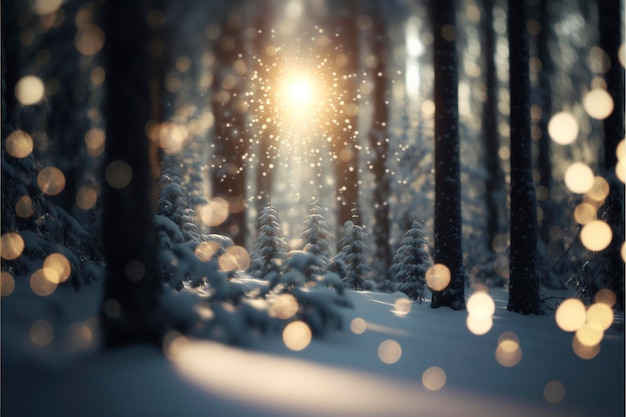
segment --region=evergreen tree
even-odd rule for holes
[[[394,256],[392,265],[388,273],[390,281],[399,283],[397,289],[403,292],[413,299],[423,301],[424,297],[425,279],[426,270],[433,264],[429,253],[427,249],[428,245],[422,225],[418,221],[414,221],[410,229],[404,234],[399,247]]]
[[[367,262],[367,254],[368,250],[367,243],[367,234],[361,226],[351,221],[346,221],[344,225],[344,233],[338,244],[341,249],[336,258],[345,265],[345,276],[343,280],[348,287],[353,289],[370,290],[375,288],[375,283],[368,279],[370,272],[370,268]]]
[[[254,277],[261,278],[265,278],[271,270],[272,261],[280,260],[280,264],[286,258],[287,250],[287,245],[283,237],[275,206],[271,203],[263,208],[258,218],[258,235],[252,251],[251,264],[249,271]]]
[[[328,230],[328,226],[322,214],[322,209],[318,204],[317,200],[312,200],[311,207],[309,213],[304,223],[305,229],[301,236],[304,247],[304,251],[316,256],[320,262],[320,266],[315,274],[322,274],[329,262],[331,251],[330,246],[330,242],[334,239],[334,235]]]

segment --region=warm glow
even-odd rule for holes
[[[585,193],[591,190],[594,184],[594,174],[590,167],[586,163],[577,162],[571,164],[567,169],[564,176],[565,185],[571,192],[581,194]]]
[[[226,249],[224,254],[222,254],[218,259],[218,263],[221,271],[245,271],[249,267],[250,263],[250,257],[247,251],[244,247],[240,246],[233,246]]]
[[[495,303],[491,296],[487,293],[483,291],[479,291],[471,295],[467,302],[467,308],[468,314],[478,320],[484,320],[488,319],[492,317],[495,311]]]
[[[600,176],[596,176],[592,187],[586,194],[589,198],[597,202],[603,203],[607,197],[610,191],[610,187],[608,181],[604,178]]]
[[[76,202],[78,207],[83,210],[88,210],[94,207],[97,201],[98,196],[96,191],[91,187],[81,187],[78,192],[76,198]]]
[[[601,289],[595,294],[594,299],[595,303],[602,303],[607,305],[611,308],[616,302],[616,294],[612,290],[605,288]]]
[[[587,360],[593,359],[600,351],[600,344],[598,343],[594,345],[585,345],[581,343],[576,335],[574,335],[572,343],[572,347],[574,352],[579,358]]]
[[[32,203],[32,199],[27,195],[22,195],[18,200],[15,206],[15,210],[18,217],[24,218],[28,218],[33,215],[34,211]]]
[[[390,365],[395,363],[401,359],[402,353],[402,349],[399,343],[391,339],[387,339],[380,344],[378,348],[378,356],[381,361],[386,364]]]
[[[478,336],[483,335],[489,332],[493,326],[493,317],[482,318],[480,319],[468,314],[466,321],[466,325],[469,331],[473,334]]]
[[[63,255],[59,253],[53,253],[44,260],[42,271],[46,278],[51,282],[55,284],[59,284],[66,281],[71,276],[71,267],[67,258]]]
[[[198,207],[197,212],[201,221],[208,226],[213,227],[220,225],[225,221],[229,214],[229,207],[227,201],[220,197],[213,198],[205,205]]]
[[[422,376],[422,383],[426,389],[433,391],[437,391],[445,386],[446,378],[446,374],[442,368],[434,366],[425,370]]]
[[[34,146],[32,138],[27,132],[18,129],[14,131],[6,138],[5,147],[8,154],[15,158],[24,158],[31,154]]]
[[[55,12],[59,9],[63,2],[63,0],[34,0],[30,2],[32,11],[39,15],[48,15]]]
[[[218,242],[214,241],[209,241],[207,242],[202,242],[198,245],[194,251],[195,256],[201,261],[204,262],[210,261],[213,256],[218,252],[221,246]]]
[[[616,156],[618,160],[621,160],[626,159],[626,140],[622,139],[618,144],[616,148]]]
[[[94,55],[100,51],[104,45],[105,39],[104,31],[98,26],[93,24],[84,24],[80,29],[76,35],[75,40],[75,46],[79,53],[86,56],[90,56]]]
[[[601,120],[607,118],[612,113],[614,106],[613,100],[606,90],[597,88],[597,89],[592,90],[586,94],[583,100],[583,106],[588,115],[593,118]]]
[[[0,241],[0,257],[6,260],[13,260],[19,257],[22,253],[24,249],[25,244],[23,239],[18,233],[14,232],[7,232],[1,236]]]
[[[38,269],[31,275],[30,282],[30,286],[32,291],[36,294],[43,297],[48,296],[54,292],[57,288],[57,284],[52,282],[48,279],[44,273],[43,269]]]
[[[615,173],[617,177],[622,183],[626,183],[626,159],[622,158],[623,159],[619,159],[615,167]]]
[[[582,345],[590,347],[599,344],[602,340],[604,333],[600,326],[590,323],[586,323],[575,332],[575,337]]]
[[[355,334],[362,334],[366,331],[367,327],[367,322],[363,319],[358,317],[356,318],[355,318],[351,321],[350,326],[351,331]]]
[[[522,355],[522,351],[519,345],[519,341],[516,335],[510,332],[504,332],[499,338],[495,354],[496,360],[502,367],[512,367],[517,365],[521,361]]]
[[[575,118],[571,113],[564,112],[560,112],[553,115],[548,124],[548,131],[549,135],[554,142],[561,145],[565,145],[570,144],[576,140],[579,130],[578,123]]]
[[[574,332],[584,325],[586,320],[586,313],[584,304],[579,299],[573,298],[569,298],[561,303],[556,311],[555,318],[557,325],[563,330],[569,332]]]
[[[549,381],[545,386],[543,392],[545,398],[547,402],[555,404],[560,402],[564,399],[565,395],[565,389],[562,383],[558,381]]]
[[[308,325],[302,321],[293,321],[286,326],[283,331],[282,336],[283,341],[287,348],[294,351],[300,351],[305,349],[310,344],[312,337],[312,332]]]
[[[50,165],[49,167],[44,168],[38,173],[37,178],[37,183],[42,192],[47,195],[53,196],[58,194],[62,192],[65,187],[66,181],[63,172],[59,169]]]
[[[291,81],[287,89],[287,99],[293,104],[305,104],[311,101],[313,97],[313,89],[309,81],[304,79],[296,79]]]
[[[411,302],[408,298],[403,297],[396,299],[394,302],[394,308],[392,311],[395,315],[400,316],[406,316],[411,310]]]
[[[608,329],[611,325],[613,323],[614,315],[612,308],[608,305],[604,303],[599,302],[591,305],[587,310],[587,322],[593,326],[597,326],[604,331]]]
[[[439,263],[433,265],[426,270],[425,279],[427,284],[431,290],[436,291],[441,291],[446,288],[449,284],[451,279],[450,271],[447,266]]]
[[[596,252],[601,251],[607,248],[611,242],[613,236],[611,228],[604,220],[595,220],[586,224],[582,229],[580,233],[580,239],[583,244],[588,250]]]
[[[43,98],[45,93],[45,89],[43,81],[39,77],[31,75],[22,77],[16,84],[15,91],[16,99],[23,105],[32,105],[40,102]]]
[[[289,319],[293,317],[298,311],[299,305],[295,297],[290,294],[286,293],[277,296],[277,297],[270,301],[271,302],[271,306],[269,310],[270,317],[276,317],[280,319]]]
[[[583,202],[577,205],[574,210],[574,218],[578,224],[584,225],[589,223],[597,218],[596,209],[592,204]]]
[[[3,271],[0,274],[0,296],[5,297],[3,296],[8,296],[14,292],[15,286],[15,281],[12,275],[9,272]]]

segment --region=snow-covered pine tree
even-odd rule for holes
[[[330,247],[331,242],[335,236],[329,231],[328,226],[322,214],[323,210],[319,205],[315,198],[311,203],[309,214],[304,221],[305,229],[301,236],[302,241],[304,245],[304,251],[313,255],[317,256],[320,266],[314,268],[313,274],[320,275],[324,273],[325,269],[329,262],[331,252]]]
[[[411,228],[405,233],[397,250],[394,256],[393,261],[388,273],[389,280],[393,282],[397,282],[397,289],[403,292],[412,299],[424,301],[425,275],[426,271],[432,264],[432,259],[427,249],[428,244],[425,238],[426,234],[421,223],[417,221],[413,221]]]
[[[271,265],[270,261],[277,260],[281,262],[286,258],[287,250],[287,244],[283,238],[275,206],[271,202],[262,209],[258,219],[258,235],[251,254],[251,264],[249,271],[252,276],[259,278],[265,278],[271,269]]]
[[[343,277],[344,283],[350,288],[358,290],[371,290],[376,287],[375,283],[368,279],[370,272],[370,268],[368,264],[368,257],[367,234],[361,226],[351,221],[344,222],[344,233],[339,242],[340,251],[334,261],[341,261],[345,266],[345,277]]]

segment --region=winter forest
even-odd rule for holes
[[[624,416],[624,183],[626,175],[624,116],[624,2],[615,0],[2,0],[1,295],[1,414],[9,416],[529,416]]]

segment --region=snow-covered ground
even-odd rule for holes
[[[624,333],[611,328],[606,331],[599,354],[591,360],[579,359],[572,350],[572,335],[557,328],[552,311],[546,316],[522,316],[506,311],[506,294],[502,289],[491,290],[497,306],[491,331],[482,336],[473,335],[466,327],[467,312],[430,308],[429,303],[411,303],[408,313],[404,305],[394,305],[402,293],[349,292],[355,309],[345,309],[344,331],[330,331],[325,337],[313,339],[303,351],[288,350],[279,334],[259,336],[248,350],[231,347],[214,342],[178,338],[168,345],[167,355],[153,347],[137,346],[104,353],[98,350],[96,314],[100,300],[100,284],[96,283],[77,292],[64,287],[47,297],[38,297],[30,291],[27,279],[17,279],[15,292],[2,300],[2,416],[11,416],[283,416],[533,416],[624,416]],[[505,332],[516,333],[522,358],[516,366],[500,366],[495,355],[499,337]],[[194,300],[182,294],[179,301]]]

